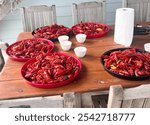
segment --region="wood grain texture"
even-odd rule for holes
[[[0,75],[0,99],[6,99],[17,98],[30,97],[45,96],[56,95],[65,93],[70,92],[83,92],[98,91],[109,90],[110,85],[116,85],[120,84],[124,87],[127,88],[137,86],[143,84],[148,84],[150,83],[150,79],[134,81],[120,79],[116,77],[113,76],[104,70],[104,69],[100,62],[100,57],[104,52],[114,48],[124,47],[121,45],[117,45],[113,40],[113,30],[111,30],[107,35],[101,38],[93,39],[89,39],[83,44],[79,44],[73,36],[70,40],[74,43],[73,44],[71,51],[65,52],[66,53],[70,55],[75,56],[73,49],[77,46],[86,46],[88,49],[87,55],[83,58],[80,59],[83,65],[83,68],[79,76],[76,80],[69,84],[68,85],[56,88],[48,89],[43,89],[32,87],[33,86],[27,84],[25,80],[21,77],[20,70],[24,63],[22,62],[17,62],[10,59],[9,58]],[[133,42],[132,47],[134,47],[143,48],[143,44],[146,43],[149,38],[150,35],[144,36],[146,35],[142,36],[135,36]],[[17,39],[19,40],[29,38],[33,38],[33,37],[30,32],[22,32],[24,33],[20,33]],[[55,51],[63,52],[58,42],[55,42]]]
[[[57,23],[56,16],[56,9],[55,5],[50,6],[42,5],[38,5],[36,6],[30,6],[29,8],[25,8],[25,7],[20,8],[22,19],[23,27],[23,31],[29,31],[27,32],[31,31],[30,32],[40,27],[45,26],[52,24],[53,24]]]
[[[150,100],[150,84],[143,84],[143,85],[136,87],[131,88],[123,89],[121,85],[115,85],[110,87],[109,95],[108,106],[110,108],[141,108],[150,107],[149,98]]]
[[[123,7],[126,7],[133,8],[135,12],[135,23],[147,22],[150,21],[150,0],[123,0]]]
[[[0,102],[0,108],[74,108],[81,107],[81,100],[79,96],[80,96],[80,94],[70,93],[64,93],[63,96],[59,95],[53,96],[40,97],[26,98],[18,99],[2,100]]]
[[[73,18],[73,24],[77,24],[81,22],[99,22],[104,23],[105,21],[105,15],[106,11],[105,6],[106,8],[105,2],[107,1],[103,0],[102,1],[96,2],[97,1],[89,2],[84,2],[79,4],[73,3],[73,14],[72,12]]]
[[[69,92],[71,93],[65,93],[63,94],[64,102],[64,107],[67,108],[81,108],[81,97],[79,93]]]
[[[52,96],[48,97],[38,97],[32,98],[20,99],[4,100],[0,101],[0,108],[63,108],[64,106],[63,104],[64,98],[60,96]]]

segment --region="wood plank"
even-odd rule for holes
[[[37,88],[27,84],[24,80],[20,79],[21,80],[16,80],[4,81],[4,80],[0,82],[0,99],[15,98],[19,98],[35,96],[42,96],[55,95],[64,93],[69,92],[82,92],[97,91],[108,90],[111,84],[112,85],[116,85],[120,84],[124,87],[130,87],[137,86],[141,84],[147,83],[148,80],[140,81],[137,84],[137,81],[132,81],[124,80],[114,77],[106,72],[107,71],[104,71],[100,72],[83,72],[80,74],[78,79],[77,79],[73,82],[67,85],[61,87],[49,89],[43,89]],[[91,77],[88,77],[89,76]]]
[[[141,98],[143,99],[134,99],[132,102],[131,108],[142,108],[145,100],[145,98]]]
[[[137,87],[127,88],[128,89],[123,89],[121,85],[117,85],[113,86],[110,87],[109,95],[108,106],[110,108],[137,108],[150,107],[150,101],[149,103],[150,95],[150,84],[143,84],[145,85],[141,85]]]
[[[82,2],[78,4],[74,3],[73,4],[73,23],[74,25],[79,23],[82,22],[99,22],[104,23],[105,21],[105,0],[101,1],[97,1],[99,2],[95,1],[88,2],[86,1],[87,2]]]
[[[69,93],[65,93],[63,94],[64,100],[64,107],[67,108],[81,108],[81,95],[78,93],[71,92]]]
[[[150,98],[146,98],[144,104],[143,103],[143,108],[150,108]]]
[[[149,98],[150,96],[150,91],[148,90],[150,90],[149,86],[149,82],[146,86],[146,83],[144,86],[144,84],[138,87],[133,88],[129,89],[131,88],[127,89],[125,89],[124,92],[124,98],[125,100],[132,99],[147,98]]]
[[[25,62],[21,62],[15,61],[10,58],[8,58],[6,64],[5,62],[5,67],[10,67],[13,66],[11,67],[23,65]]]
[[[118,86],[110,86],[109,95],[108,101],[109,99],[108,104],[108,108],[121,108],[122,101],[123,95],[123,89],[121,85],[116,85]]]
[[[81,104],[83,108],[92,108],[93,107],[92,98],[91,96],[93,95],[90,93],[83,93],[81,96],[81,100],[82,100]]]
[[[124,7],[127,7],[135,9],[134,10],[135,15],[134,19],[135,23],[138,23],[150,21],[150,17],[149,19],[150,15],[149,11],[150,7],[150,1],[148,0],[125,0],[123,1],[124,3],[123,2]]]
[[[122,108],[130,108],[132,104],[132,100],[124,100],[122,103]]]
[[[2,81],[9,80],[7,81],[12,80],[22,79],[21,73],[21,69],[22,65],[18,65],[14,66],[10,66],[4,67],[2,71],[1,70],[0,81]]]
[[[107,48],[105,47],[99,46],[87,47],[87,52],[85,58],[80,58],[80,60],[83,60],[88,59],[86,60],[93,58],[91,59],[95,59],[96,56],[96,58],[100,58],[100,56],[105,52],[111,50],[109,49],[121,48],[121,46],[120,45],[116,46],[118,45],[114,46],[108,46]],[[74,49],[74,48],[78,46],[73,46],[70,51],[66,52],[62,51],[62,50],[61,48],[59,52],[61,52],[66,53],[70,55],[75,56]],[[85,45],[84,45],[85,47],[87,46]]]
[[[51,96],[47,97],[40,97],[32,98],[18,99],[6,100],[0,101],[0,108],[63,108],[63,97],[59,96]]]
[[[32,32],[23,32],[19,34],[17,38],[18,42],[20,40],[33,38],[32,34],[30,33]]]
[[[100,95],[92,96],[92,101],[95,109],[96,108],[107,108],[108,98],[108,94],[106,95]]]

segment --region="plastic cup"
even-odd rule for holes
[[[75,53],[77,57],[81,58],[85,56],[87,51],[87,48],[85,47],[76,47],[74,50]]]
[[[150,43],[145,43],[144,46],[145,51],[150,52]]]
[[[62,35],[58,37],[58,39],[60,43],[64,41],[68,41],[69,40],[69,36],[66,35]]]
[[[72,42],[70,41],[62,41],[61,43],[60,41],[61,48],[65,51],[69,51],[71,48]]]
[[[76,40],[80,43],[84,43],[86,39],[87,36],[84,34],[77,34],[76,36]]]

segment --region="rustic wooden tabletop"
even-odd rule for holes
[[[124,87],[130,87],[137,86],[142,84],[146,84],[150,83],[150,79],[134,81],[132,80],[126,80],[115,77],[110,74],[106,71],[105,70],[100,62],[100,57],[104,52],[114,48],[119,48],[124,46],[120,45],[117,45],[113,40],[113,30],[109,30],[111,31],[105,36],[100,38],[94,39],[87,39],[85,43],[83,44],[77,43],[76,39],[73,36],[70,40],[73,42],[72,49],[66,53],[70,55],[75,56],[73,49],[77,46],[83,46],[87,47],[87,55],[83,58],[80,59],[83,65],[83,68],[80,74],[78,79],[67,85],[61,87],[48,89],[43,89],[34,87],[26,83],[26,82],[22,77],[20,72],[22,65],[23,67],[24,62],[20,62],[14,61],[9,58],[6,63],[0,75],[0,100],[5,99],[19,98],[28,97],[45,96],[62,94],[68,92],[82,92],[95,91],[99,91],[108,90],[111,85],[120,84]],[[150,35],[140,35],[138,36],[134,36],[134,41],[133,39],[132,47],[135,47],[143,49],[143,47],[144,43],[149,42],[150,42]],[[21,32],[16,40],[20,40],[28,38],[32,38],[31,32]],[[61,48],[60,47],[59,42],[55,42],[55,51],[63,52]]]

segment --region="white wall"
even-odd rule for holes
[[[56,5],[57,17],[58,24],[62,24],[66,26],[71,27],[72,25],[72,3],[78,3],[88,1],[94,1],[92,0],[31,0],[24,0],[15,8],[17,9],[7,15],[4,19],[0,21],[0,41],[4,41],[9,43],[9,44],[13,43],[16,39],[18,34],[23,31],[22,25],[21,18],[19,10],[20,7],[27,7],[33,5],[40,5],[38,4],[45,5],[43,4],[50,5],[54,4]],[[106,0],[106,23],[109,24],[114,24],[115,20],[115,10],[120,7],[122,6],[122,0]],[[97,0],[95,1],[99,1],[101,0]]]

